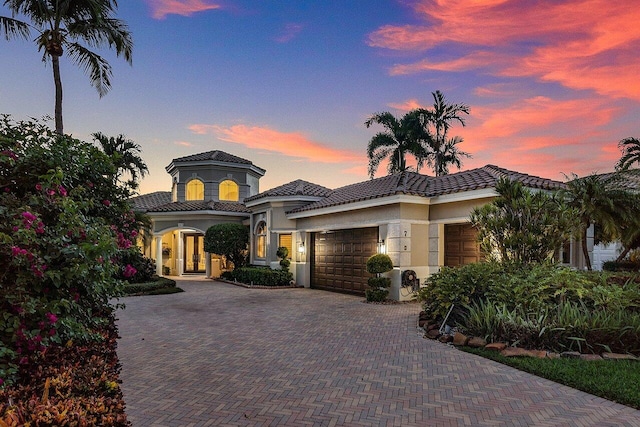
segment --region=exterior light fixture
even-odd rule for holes
[[[379,241],[377,245],[377,252],[380,254],[384,254],[386,253],[386,249],[385,240],[383,239]]]
[[[300,254],[304,254],[305,252],[305,246],[304,241],[303,241],[299,243],[298,247],[298,251]]]

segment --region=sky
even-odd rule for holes
[[[170,190],[171,180],[164,168],[175,158],[217,149],[248,159],[268,172],[260,181],[261,191],[298,179],[334,188],[368,179],[366,146],[381,127],[363,125],[372,114],[387,111],[400,117],[411,109],[433,105],[432,93],[440,89],[450,103],[465,103],[471,108],[465,126],[453,125],[449,135],[464,138],[459,147],[473,156],[464,160],[462,171],[491,164],[516,171],[563,181],[566,175],[610,172],[621,155],[617,143],[628,136],[640,137],[640,8],[632,0],[517,0],[128,0],[119,2],[117,17],[127,23],[134,39],[133,66],[106,49],[99,51],[113,67],[112,90],[101,99],[85,74],[65,57],[61,59],[65,132],[88,142],[97,130],[112,137],[121,134],[139,144],[150,171],[140,185],[140,194]],[[0,39],[0,112],[17,120],[54,115],[54,92],[52,72],[32,41]],[[0,5],[0,16],[11,16],[7,8]],[[377,176],[387,173],[382,164]]]

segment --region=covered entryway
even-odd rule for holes
[[[458,266],[478,262],[483,259],[477,239],[477,230],[470,224],[449,224],[445,225],[445,266]]]
[[[366,271],[366,260],[377,252],[378,227],[369,228],[353,229],[313,233],[312,237],[311,270],[311,287],[321,289],[342,292],[361,294],[367,289],[367,280],[370,276]]]
[[[204,235],[197,233],[183,234],[184,262],[184,273],[205,273],[205,268]]]

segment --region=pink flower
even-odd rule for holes
[[[9,150],[3,150],[0,154],[2,154],[14,160],[17,160],[18,158],[16,154],[13,151]]]
[[[53,313],[50,312],[46,314],[46,316],[48,320],[51,324],[55,324],[58,320],[58,317]]]
[[[41,191],[42,190],[42,186],[39,182],[35,187],[37,191]]]
[[[64,197],[67,196],[67,191],[62,185],[58,186],[58,191],[60,195]]]
[[[112,204],[111,203],[110,201],[105,199],[105,200],[102,201],[103,205],[106,205],[104,206],[108,207]]]
[[[55,195],[55,190],[52,189],[48,189],[47,192],[48,195],[51,196]]]
[[[138,272],[137,271],[134,267],[129,264],[127,264],[124,269],[122,274],[125,278],[129,278],[136,274]]]
[[[35,215],[27,211],[26,211],[22,213],[23,221],[23,223],[28,229],[37,218]]]

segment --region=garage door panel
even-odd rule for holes
[[[477,241],[477,231],[472,225],[468,224],[449,224],[445,225],[445,266],[458,266],[481,261],[483,257],[481,253],[479,244]]]
[[[313,233],[313,250],[311,271],[312,275],[311,280],[313,287],[344,292],[363,294],[367,286],[367,280],[370,276],[366,271],[366,260],[377,251],[378,231],[378,227],[344,230],[327,233]]]

